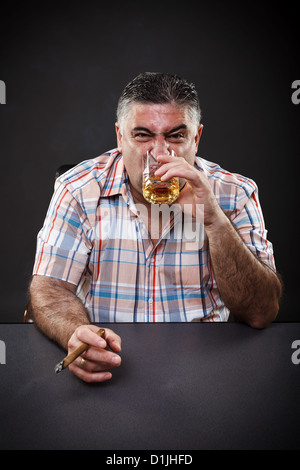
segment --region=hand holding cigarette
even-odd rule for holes
[[[61,361],[55,368],[56,374],[65,368],[69,366],[70,371],[83,380],[87,382],[100,382],[111,379],[112,375],[107,369],[118,367],[121,363],[121,358],[118,354],[121,350],[121,338],[111,330],[100,328],[94,325],[82,325],[76,329],[74,333],[71,337],[68,344],[68,356]]]

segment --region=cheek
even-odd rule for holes
[[[189,164],[193,166],[195,161],[196,149],[194,145],[189,145],[184,148],[181,148],[177,155],[180,156],[186,160]]]
[[[123,153],[124,164],[130,180],[133,184],[137,184],[139,185],[142,179],[142,157],[135,154],[127,154],[124,158],[124,154]]]
[[[142,173],[142,168],[143,156],[147,153],[148,148],[145,144],[136,146],[136,144],[131,142],[123,141],[122,153],[125,166],[128,172],[132,173],[136,172],[137,173]]]
[[[190,153],[185,159],[187,162],[188,163],[192,166],[194,165],[195,161],[195,151],[194,153]]]
[[[129,168],[132,175],[133,176],[137,176],[142,173],[142,159],[140,158],[135,158],[129,162]]]

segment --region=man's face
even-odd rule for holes
[[[182,157],[193,166],[202,130],[202,125],[197,129],[191,118],[187,109],[170,104],[150,104],[136,103],[132,104],[127,119],[123,122],[122,134],[118,123],[116,123],[116,128],[118,147],[119,151],[122,152],[125,166],[129,177],[130,183],[134,190],[142,195],[142,159],[144,154],[149,150],[156,157],[160,154],[165,154],[173,150],[178,157]]]

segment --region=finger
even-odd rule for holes
[[[112,350],[116,352],[121,352],[121,337],[115,333],[115,332],[109,329],[105,329],[105,332],[104,337],[107,343]]]
[[[106,350],[95,348],[91,348],[80,357],[93,364],[93,370],[102,370],[110,368],[117,367],[121,364],[121,357],[114,353]],[[77,361],[78,365],[81,361]]]
[[[178,171],[179,168],[180,170],[180,165],[185,164],[181,162],[183,161],[182,160],[176,161],[176,158],[172,157],[173,158],[172,162],[163,162],[161,166],[155,171],[155,175],[157,176],[161,176],[167,172],[168,171],[173,169],[174,170]]]
[[[70,368],[72,371],[72,369],[77,371],[78,373],[77,369],[81,369],[85,371],[90,373],[107,372],[110,367],[110,363],[93,361],[80,356],[78,359],[76,359]]]
[[[84,325],[79,327],[76,331],[76,336],[79,341],[79,342],[88,344],[88,345],[101,348],[105,348],[107,345],[105,339],[96,334],[99,329],[100,328],[94,325]]]
[[[157,176],[160,176],[164,174],[165,172],[174,167],[174,163],[164,163],[163,165],[158,168],[155,172],[156,177]]]
[[[84,381],[88,383],[103,382],[111,379],[112,378],[112,374],[111,373],[107,371],[99,372],[92,372],[83,368],[74,363],[73,362],[69,367],[70,371],[79,378]]]
[[[174,177],[183,178],[188,181],[192,183],[194,183],[196,176],[192,168],[189,167],[184,164],[177,164],[171,163],[173,164],[165,164],[161,167],[155,172],[155,175],[160,177],[162,181],[166,181],[169,180]]]

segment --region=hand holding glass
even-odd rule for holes
[[[150,151],[147,151],[143,158],[143,195],[145,199],[149,202],[153,204],[171,204],[178,198],[179,194],[179,179],[176,177],[171,178],[169,181],[161,181],[160,177],[155,176],[155,172],[162,164],[156,160],[156,158],[152,155]],[[171,154],[172,156],[176,156],[174,151],[172,149]]]

